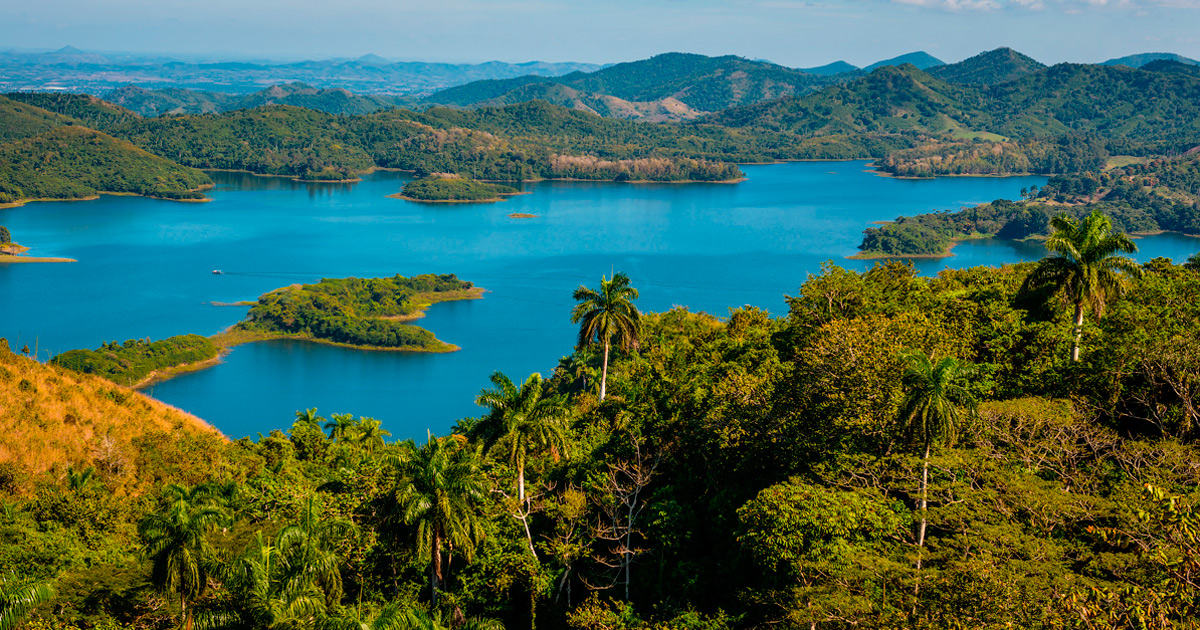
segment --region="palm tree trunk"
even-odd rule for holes
[[[523,509],[525,502],[524,473],[524,462],[518,458],[517,465],[517,473],[518,495],[519,501]]]
[[[437,592],[439,581],[439,576],[441,569],[440,536],[435,534],[433,538],[431,565],[431,605],[436,607],[437,601]]]
[[[930,449],[930,445],[926,443],[923,460],[923,467],[921,483],[921,495],[919,503],[919,509],[921,514],[918,532],[918,554],[916,564],[916,582],[914,588],[914,595],[919,594],[920,580],[920,574],[922,566],[923,554],[923,547],[926,533],[927,519],[927,498],[928,476],[928,460]],[[914,614],[916,603],[914,600]]]
[[[1084,309],[1082,301],[1076,304],[1075,313],[1074,341],[1072,349],[1071,358],[1071,363],[1077,363],[1079,358],[1083,320],[1084,316]]]
[[[602,379],[601,379],[599,400],[603,401],[605,397],[607,372],[610,349],[610,339],[606,338],[605,341],[602,374]]]

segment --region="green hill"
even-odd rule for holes
[[[1141,53],[1113,59],[1103,62],[1103,65],[1121,65],[1133,68],[1142,68],[1148,64],[1157,61],[1167,60],[1193,66],[1200,65],[1200,62],[1174,53]]]
[[[59,126],[73,122],[68,117],[50,112],[25,103],[0,96],[0,131],[0,143],[34,136],[51,130]]]
[[[870,72],[885,66],[899,66],[907,64],[923,70],[943,65],[945,62],[923,51],[917,51],[892,58],[876,62],[862,69],[866,72]]]
[[[1012,81],[1046,68],[1044,64],[1009,48],[1001,48],[982,53],[957,63],[939,66],[928,70],[930,75],[947,82],[986,85],[992,85]]]
[[[0,203],[42,198],[75,199],[90,197],[100,192],[127,193],[174,199],[203,199],[200,189],[211,184],[211,180],[202,172],[184,167],[103,133],[80,126],[62,126],[39,135],[0,145]]]
[[[426,102],[461,106],[515,104],[535,98],[612,117],[658,120],[686,120],[701,112],[711,112],[734,106],[756,103],[809,92],[823,86],[841,82],[845,78],[806,72],[762,61],[754,61],[734,56],[711,57],[695,54],[667,53],[644,60],[618,64],[590,73],[574,73],[551,80],[536,78],[466,85],[437,93],[427,98]]]

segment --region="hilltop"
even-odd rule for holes
[[[91,466],[115,484],[132,488],[152,483],[154,479],[139,474],[139,469],[149,467],[152,452],[166,453],[175,442],[224,439],[214,428],[192,415],[104,379],[41,363],[13,353],[5,340],[0,345],[0,463],[0,489],[23,488],[37,476],[48,473],[63,474],[69,465],[81,469]]]
[[[574,73],[551,80],[529,77],[502,82],[494,81],[468,84],[430,95],[425,102],[463,106],[492,106],[517,103],[537,98],[561,105],[612,117],[652,120],[687,120],[703,113],[805,93],[845,80],[837,75],[811,73],[763,61],[756,61],[734,56],[711,57],[684,53],[667,53],[644,60],[618,64],[590,73]]]
[[[930,68],[927,72],[932,76],[948,82],[987,85],[1009,82],[1045,69],[1047,66],[1010,48],[1000,48],[985,52],[957,63]]]

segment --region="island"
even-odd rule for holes
[[[215,336],[213,341],[223,348],[250,342],[275,339],[299,339],[361,349],[419,352],[454,352],[460,347],[440,341],[429,331],[409,323],[422,317],[429,305],[439,302],[482,298],[483,289],[458,279],[454,274],[425,274],[412,277],[323,279],[315,284],[289,286],[263,294],[249,311],[246,320]]]
[[[400,193],[390,196],[412,201],[435,203],[488,203],[501,201],[507,196],[522,194],[518,189],[509,186],[464,178],[454,174],[436,173],[429,176],[409,182],[405,185]]]
[[[219,357],[220,349],[210,338],[194,334],[187,334],[156,341],[133,339],[120,343],[115,341],[105,343],[96,350],[80,349],[67,351],[52,358],[50,363],[79,373],[100,376],[116,383],[136,388],[171,377],[177,374],[204,368],[215,363]]]

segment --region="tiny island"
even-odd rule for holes
[[[470,179],[453,174],[437,173],[430,176],[409,182],[404,186],[401,192],[390,197],[420,202],[435,203],[489,203],[502,201],[507,196],[522,194],[518,189],[509,186]]]

